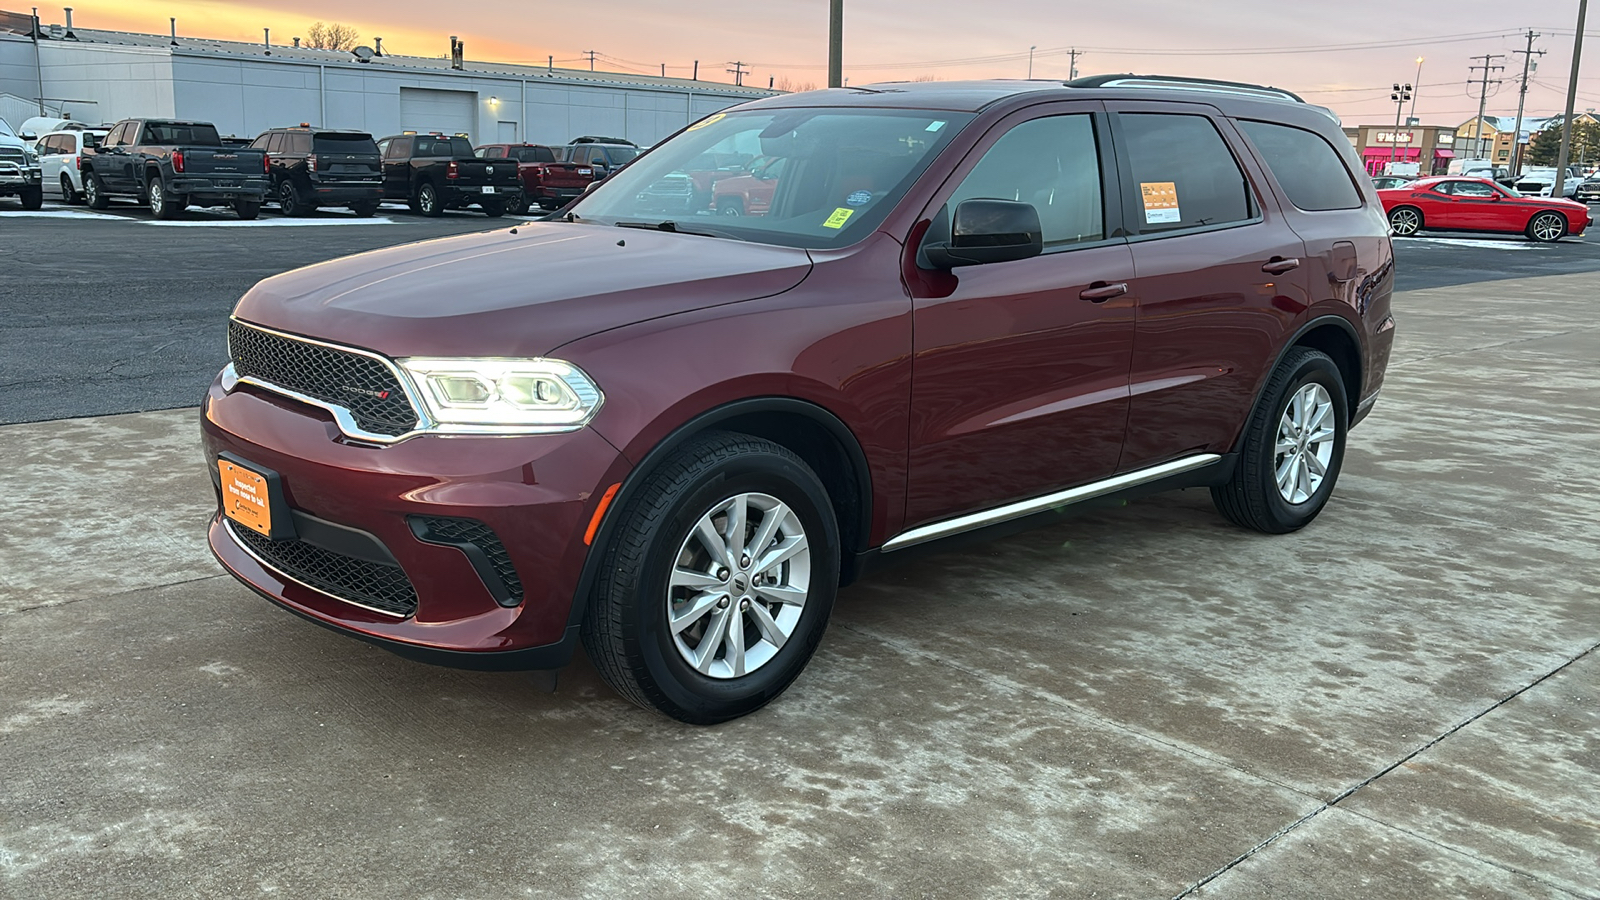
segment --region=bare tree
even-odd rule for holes
[[[798,83],[786,76],[777,79],[775,85],[775,89],[782,92],[800,92],[816,90],[817,86],[815,82],[804,82]]]
[[[308,36],[304,46],[314,49],[339,50],[349,50],[355,47],[359,38],[359,33],[355,28],[339,23],[327,25],[319,21],[311,25],[307,31]]]
[[[912,79],[913,82],[937,82],[942,80],[940,76],[932,74],[921,74]]]

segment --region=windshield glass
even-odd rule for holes
[[[509,156],[520,162],[537,163],[551,163],[556,161],[554,154],[549,147],[541,146],[512,147]]]
[[[695,231],[696,225],[747,240],[811,248],[842,246],[860,239],[878,225],[942,147],[972,118],[970,114],[909,110],[810,108],[720,113],[701,121],[621,170],[580,200],[572,211],[577,220],[601,223],[671,221],[681,231]]]

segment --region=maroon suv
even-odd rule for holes
[[[204,441],[221,506],[208,535],[216,556],[240,580],[291,612],[423,661],[481,669],[560,667],[581,640],[601,674],[626,697],[687,722],[710,723],[749,713],[778,695],[801,671],[821,639],[837,588],[914,546],[1119,492],[1204,484],[1228,520],[1267,533],[1306,526],[1330,498],[1349,431],[1374,405],[1392,343],[1392,252],[1383,210],[1335,119],[1288,93],[1246,85],[1121,76],[1057,83],[1022,81],[880,85],[764,98],[692,124],[546,222],[381,250],[272,277],[248,292],[228,325],[230,359],[204,403]],[[709,208],[663,219],[641,196],[713,153],[781,158],[764,216],[723,218]]]

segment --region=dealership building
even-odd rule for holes
[[[34,27],[32,15],[0,12],[0,113],[16,128],[29,116],[44,114],[100,123],[136,116],[212,121],[223,135],[252,137],[269,128],[303,123],[387,135],[405,131],[461,133],[478,142],[566,143],[577,135],[613,135],[647,146],[709,113],[775,92],[714,82],[466,60],[453,38],[440,44],[452,52],[438,58],[386,54],[378,40],[353,52],[305,49],[265,38],[258,44],[191,38],[178,33],[155,35],[86,29],[73,23],[70,10],[63,10],[65,22]]]

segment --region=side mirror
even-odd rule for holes
[[[30,142],[37,140],[37,136],[34,132],[24,131],[19,134],[19,136],[23,141]]]
[[[950,240],[926,243],[922,249],[927,261],[938,269],[1020,260],[1037,256],[1043,252],[1042,230],[1037,210],[1031,203],[990,199],[969,199],[959,204],[954,211]]]

